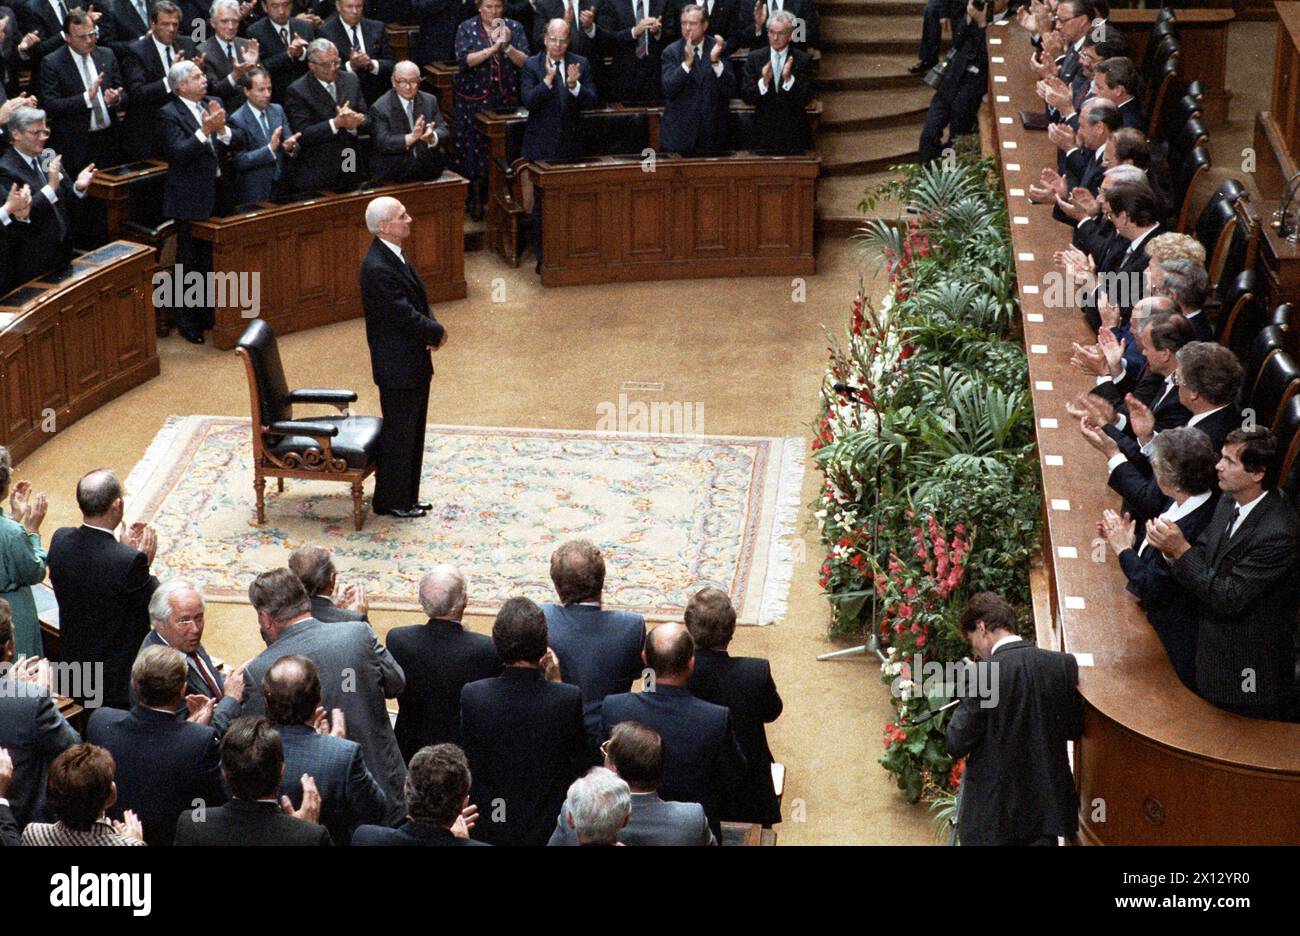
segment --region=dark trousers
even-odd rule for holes
[[[212,243],[193,237],[192,222],[185,220],[176,220],[176,261],[181,267],[183,276],[193,271],[205,274],[205,288],[204,295],[206,300],[206,276],[212,269]],[[172,313],[183,335],[199,335],[204,330],[214,328],[215,320],[213,308],[205,304],[190,306],[183,302],[181,306],[172,308]]]
[[[945,128],[949,129],[950,138],[973,133],[977,127],[979,107],[985,91],[986,75],[982,72],[978,74],[967,73],[958,80],[954,91],[947,83],[936,92],[930,103],[920,140],[918,161],[924,163],[940,157],[943,149],[943,136]]]
[[[952,22],[964,14],[965,4],[952,0],[927,0],[923,14],[922,32],[918,54],[919,61],[931,67],[939,61],[942,36],[941,18],[947,18]]]
[[[427,415],[429,386],[427,382],[422,388],[414,389],[379,388],[383,423],[379,442],[378,459],[372,509],[379,511],[411,508],[418,500]]]
[[[533,193],[532,222],[532,239],[534,245],[537,265],[540,266],[542,259],[542,191],[534,186]]]

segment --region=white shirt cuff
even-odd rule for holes
[[[209,135],[203,131],[201,126],[194,132],[194,136],[201,142],[205,144],[209,142]]]
[[[328,122],[331,130],[335,135],[340,131],[333,118]]]
[[[1116,429],[1122,432],[1127,425],[1128,420],[1126,415],[1120,412],[1116,417],[1116,423],[1114,424]]]
[[[1108,471],[1113,473],[1118,466],[1128,462],[1126,457],[1121,451],[1112,456],[1108,461]]]
[[[12,219],[6,206],[0,205],[0,225],[7,226],[11,223]]]
[[[722,62],[717,62],[712,64],[712,68],[716,76],[721,77],[724,70],[724,66]]]
[[[783,90],[788,91],[792,88],[795,81],[793,73],[790,78],[784,82],[781,86]]]
[[[1123,380],[1126,374],[1126,369],[1127,365],[1125,360],[1121,360],[1121,370],[1119,375],[1111,377],[1111,381],[1116,384],[1117,384]]]
[[[48,184],[41,188],[41,192],[49,202],[53,203],[58,201],[58,196],[55,190]]]
[[[87,109],[93,109],[94,106],[89,91],[83,92],[83,101],[85,102]]]
[[[761,96],[767,94],[769,89],[767,82],[764,78],[759,78],[757,85]]]

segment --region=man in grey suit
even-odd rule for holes
[[[310,598],[312,615],[316,620],[327,623],[346,621],[366,621],[368,609],[363,588],[359,586],[348,586],[341,594],[337,603],[332,599],[337,583],[337,572],[328,549],[309,544],[294,551],[289,557],[288,568],[300,579]]]
[[[242,205],[270,199],[287,188],[288,170],[287,160],[296,153],[300,134],[292,134],[283,107],[271,102],[272,84],[269,72],[261,66],[256,66],[238,80],[246,101],[227,119],[247,133],[252,146],[235,154],[233,158],[236,175],[235,205]]]
[[[186,710],[191,701],[209,710],[201,717],[216,730],[218,737],[224,734],[230,723],[241,714],[245,669],[242,665],[226,677],[220,672],[202,644],[205,620],[204,597],[197,587],[184,579],[173,579],[158,586],[150,600],[149,609],[152,629],[141,644],[140,650],[153,646],[162,645],[174,647],[186,656],[188,664],[186,703],[178,711]],[[132,684],[130,702],[133,707],[139,701]]]
[[[371,177],[375,183],[400,183],[435,180],[441,175],[445,164],[444,147],[451,136],[434,95],[419,90],[420,75],[418,67],[411,61],[401,61],[395,67],[392,74],[392,89],[385,92],[372,104],[369,113],[372,146]]]
[[[209,93],[220,98],[224,109],[232,112],[241,104],[240,81],[259,61],[260,45],[256,39],[245,39],[238,36],[241,21],[240,6],[237,0],[214,0],[210,9],[210,23],[214,34],[198,47],[203,59],[202,66],[208,81]]]
[[[310,615],[310,600],[300,580],[286,567],[261,573],[250,586],[249,593],[267,649],[247,665],[245,715],[260,715],[266,713],[266,700],[262,692],[262,679],[279,658],[298,653],[314,661],[321,679],[323,704],[327,710],[340,709],[363,751],[366,765],[389,797],[398,801],[402,795],[406,769],[388,715],[384,699],[396,697],[405,686],[404,673],[364,621],[323,624]]]
[[[660,798],[657,792],[662,775],[663,759],[662,739],[657,732],[637,722],[627,721],[616,726],[604,748],[604,766],[627,782],[631,795],[631,810],[627,825],[618,833],[618,840],[625,845],[706,846],[717,845],[702,804],[666,801]],[[576,830],[567,822],[571,804],[566,801],[557,818],[557,826],[547,845],[552,846],[577,846]]]

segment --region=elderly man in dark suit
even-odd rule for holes
[[[302,775],[313,777],[321,802],[319,822],[327,828],[334,843],[347,846],[356,827],[365,824],[394,824],[404,815],[401,801],[393,801],[381,789],[366,765],[359,743],[346,739],[346,720],[339,709],[327,715],[320,707],[321,687],[316,665],[305,656],[292,655],[279,659],[264,676],[262,687],[270,720],[281,736],[286,768],[279,792],[297,804],[303,799]]]
[[[343,70],[357,76],[360,80],[362,95],[366,101],[374,101],[388,89],[395,62],[394,56],[388,41],[385,24],[377,20],[363,17],[363,0],[338,0],[335,13],[323,22],[317,31],[318,35],[334,43],[344,63]]]
[[[371,177],[375,183],[400,183],[435,180],[440,177],[445,165],[444,148],[450,138],[450,132],[440,111],[436,96],[419,89],[420,73],[414,62],[402,61],[392,71],[392,88],[381,95],[371,106],[369,113],[372,146]]]
[[[39,72],[39,99],[48,116],[51,132],[50,145],[64,154],[68,171],[74,175],[87,165],[111,166],[119,163],[117,143],[118,123],[115,112],[128,106],[128,97],[116,57],[110,49],[97,47],[97,30],[90,16],[78,8],[70,12],[65,22],[65,44],[42,59]]]
[[[721,35],[707,35],[708,21],[700,7],[692,4],[683,8],[681,18],[682,38],[665,48],[661,57],[662,88],[666,103],[660,131],[659,146],[661,151],[689,156],[709,155],[724,151],[728,145],[729,101],[736,92],[736,81],[727,57],[725,41]]]
[[[237,0],[213,0],[209,21],[214,34],[198,47],[203,57],[202,66],[207,79],[209,93],[220,98],[224,108],[230,112],[236,109],[244,102],[239,82],[251,68],[258,64],[260,56],[260,43],[254,39],[246,39],[239,36],[240,22],[240,6]]]
[[[68,209],[71,204],[85,198],[95,170],[95,165],[87,165],[74,177],[64,170],[62,155],[45,162],[41,158],[48,134],[44,111],[19,106],[9,119],[8,130],[14,144],[0,156],[0,187],[7,193],[13,185],[30,187],[30,212],[25,220],[16,220],[7,225],[10,259],[16,273],[20,270],[24,280],[65,267],[72,257],[72,227]]]
[[[339,51],[329,39],[316,39],[308,47],[308,74],[292,83],[286,93],[285,108],[293,132],[301,134],[300,149],[293,176],[294,189],[299,192],[317,190],[347,191],[356,188],[365,178],[365,160],[357,130],[365,121],[366,105],[357,76],[339,70]]]
[[[158,586],[149,602],[149,614],[153,628],[141,644],[141,652],[151,646],[167,646],[179,650],[187,659],[187,681],[185,697],[177,709],[177,714],[188,715],[191,703],[195,706],[202,723],[211,724],[220,737],[233,720],[240,715],[244,690],[244,666],[237,667],[227,678],[220,672],[202,644],[205,621],[205,608],[203,595],[191,582],[181,579],[172,579]],[[132,707],[139,702],[133,682],[131,700]]]
[[[501,674],[502,666],[491,638],[468,631],[461,624],[467,601],[467,589],[463,573],[453,565],[441,564],[424,573],[419,582],[419,603],[429,619],[425,624],[391,629],[386,637],[389,650],[406,674],[406,686],[399,698],[399,711],[395,731],[403,755],[409,759],[425,746],[460,741],[460,693],[467,684]]]
[[[168,70],[177,62],[187,58],[193,60],[198,52],[188,37],[179,33],[181,10],[170,0],[158,0],[149,10],[150,22],[148,34],[128,44],[120,61],[131,105],[127,110],[123,124],[122,145],[125,157],[130,160],[149,159],[160,153],[161,141],[156,132],[158,111],[174,99]]]
[[[316,35],[310,24],[292,16],[293,8],[292,0],[261,0],[266,16],[256,20],[248,29],[248,37],[259,42],[259,63],[271,74],[272,88],[271,101],[283,105],[289,84],[307,74],[307,47]]]
[[[1040,649],[1017,636],[1014,611],[1000,596],[985,591],[972,597],[958,618],[961,632],[980,658],[971,672],[988,671],[970,678],[961,702],[946,729],[946,749],[953,758],[967,757],[958,818],[958,834],[962,845],[1054,845],[1059,837],[1073,838],[1078,828],[1078,796],[1068,762],[1067,742],[1082,737],[1082,700],[1077,689],[1078,665],[1073,655]]]
[[[703,804],[715,836],[720,838],[720,808],[726,791],[741,782],[746,770],[746,758],[734,735],[730,710],[698,698],[687,688],[695,665],[694,641],[685,626],[680,624],[663,624],[651,631],[646,640],[644,655],[647,666],[654,671],[643,692],[607,696],[602,709],[602,735],[608,739],[616,725],[632,720],[659,732],[664,744],[664,768],[660,794],[664,799]]]
[[[433,504],[418,500],[429,392],[433,371],[429,353],[445,345],[448,333],[432,314],[421,279],[402,250],[413,222],[401,203],[389,196],[372,200],[366,210],[366,226],[375,237],[361,266],[361,291],[374,380],[379,389],[383,424],[379,443],[378,464],[372,506],[374,513],[408,519],[423,516]]]
[[[312,660],[320,674],[324,707],[328,710],[341,709],[352,736],[360,743],[368,767],[387,795],[396,802],[402,796],[405,768],[388,715],[385,699],[397,697],[406,682],[401,668],[376,638],[368,623],[358,621],[324,624],[310,617],[310,601],[299,579],[285,567],[260,574],[250,586],[249,593],[267,649],[248,664],[244,713],[257,715],[266,712],[266,700],[262,692],[262,681],[272,665],[285,655],[300,654]]]
[[[395,829],[370,824],[357,829],[350,844],[357,846],[481,846],[487,844],[472,839],[469,833],[478,820],[478,809],[469,802],[471,778],[468,762],[462,750],[454,744],[438,744],[420,749],[411,759],[406,785],[406,820]]]
[[[496,845],[545,845],[568,786],[581,772],[586,758],[586,740],[583,726],[581,694],[577,688],[559,682],[554,655],[548,648],[546,619],[541,610],[528,598],[513,598],[504,603],[493,625],[493,640],[504,668],[500,676],[467,684],[461,694],[461,738],[473,775],[471,799],[483,812],[483,819],[474,830],[474,838]]]
[[[311,613],[313,618],[324,623],[343,621],[366,621],[368,609],[363,586],[352,585],[343,590],[337,603],[332,599],[337,583],[337,573],[330,551],[310,543],[295,550],[289,557],[288,567],[301,581],[311,600]]]
[[[695,666],[687,686],[696,697],[729,708],[737,741],[746,758],[746,769],[740,781],[724,790],[717,810],[722,820],[755,823],[768,827],[781,821],[780,806],[775,793],[771,771],[773,759],[767,740],[765,724],[775,721],[783,711],[783,703],[773,680],[769,663],[766,659],[730,656],[726,650],[734,634],[736,616],[727,593],[715,588],[704,588],[690,598],[683,618],[696,646]]]
[[[141,523],[133,523],[119,543],[114,532],[123,519],[124,508],[121,485],[111,470],[97,469],[80,478],[75,492],[83,520],[80,527],[58,529],[51,539],[47,559],[52,587],[60,610],[61,656],[63,663],[103,664],[103,681],[93,705],[102,704],[124,709],[128,706],[131,671],[137,651],[149,629],[148,603],[159,581],[148,572],[156,547],[155,531]]]
[[[1274,485],[1277,469],[1277,439],[1268,428],[1237,429],[1226,436],[1216,470],[1223,495],[1209,524],[1194,544],[1188,542],[1176,525],[1157,518],[1147,525],[1147,539],[1169,559],[1174,580],[1189,593],[1201,611],[1196,657],[1196,692],[1214,705],[1248,717],[1286,720],[1293,717],[1296,568],[1296,512]]]
[[[665,31],[665,14],[666,0],[599,0],[597,15],[598,46],[608,49],[612,56],[612,65],[606,73],[612,83],[605,90],[606,101],[642,104],[661,101],[663,97],[661,86],[661,56],[672,30]]]
[[[174,840],[178,816],[189,810],[205,811],[226,801],[219,770],[219,738],[214,727],[189,721],[177,713],[185,704],[188,665],[184,654],[172,647],[154,646],[142,649],[132,668],[132,686],[139,701],[130,711],[104,707],[91,713],[86,730],[86,741],[106,748],[116,760],[117,800],[109,815],[120,820],[125,810],[133,810],[141,820],[147,845],[166,845]]]
[[[790,40],[793,28],[793,17],[785,12],[774,15],[768,22],[769,46],[750,51],[746,58],[741,97],[755,108],[753,142],[753,149],[782,153],[802,153],[811,147],[811,140],[806,109],[814,94],[810,57],[806,53],[792,46]]]
[[[265,717],[244,716],[234,722],[221,742],[221,772],[232,798],[225,805],[206,810],[201,817],[194,811],[184,812],[177,823],[175,842],[177,846],[247,845],[270,846],[331,846],[329,830],[318,824],[321,802],[313,778],[308,774],[300,778],[303,791],[303,803],[296,811],[285,797],[277,803],[276,796],[285,767],[284,752],[280,735]]]
[[[629,612],[602,609],[601,602],[606,571],[602,552],[588,540],[573,540],[561,544],[551,555],[549,573],[560,602],[542,604],[547,620],[549,641],[559,660],[561,680],[580,688],[583,697],[584,719],[592,754],[601,740],[601,708],[606,696],[629,691],[633,682],[641,676],[644,665],[645,623],[643,616]]]
[[[287,188],[289,172],[288,160],[296,153],[300,135],[291,133],[283,107],[271,101],[271,81],[269,73],[260,66],[256,66],[239,80],[246,102],[228,118],[233,127],[243,130],[249,142],[248,148],[234,155],[233,163],[236,174],[234,205],[241,205],[271,199]]]
[[[49,666],[13,667],[15,644],[12,620],[0,614],[0,663],[6,664],[4,672],[0,674],[0,750],[7,751],[10,775],[6,791],[0,795],[8,799],[17,832],[29,822],[41,818],[44,807],[47,768],[60,753],[81,741],[76,732],[64,719],[49,690]]]

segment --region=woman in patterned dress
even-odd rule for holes
[[[476,127],[475,117],[482,108],[513,108],[520,104],[520,69],[530,53],[524,27],[514,19],[502,19],[503,0],[478,0],[479,15],[460,24],[455,38],[455,53],[460,69],[454,80],[455,101],[453,132],[460,172],[471,181],[470,212],[473,220],[481,220],[487,185],[489,158],[487,147]]]

